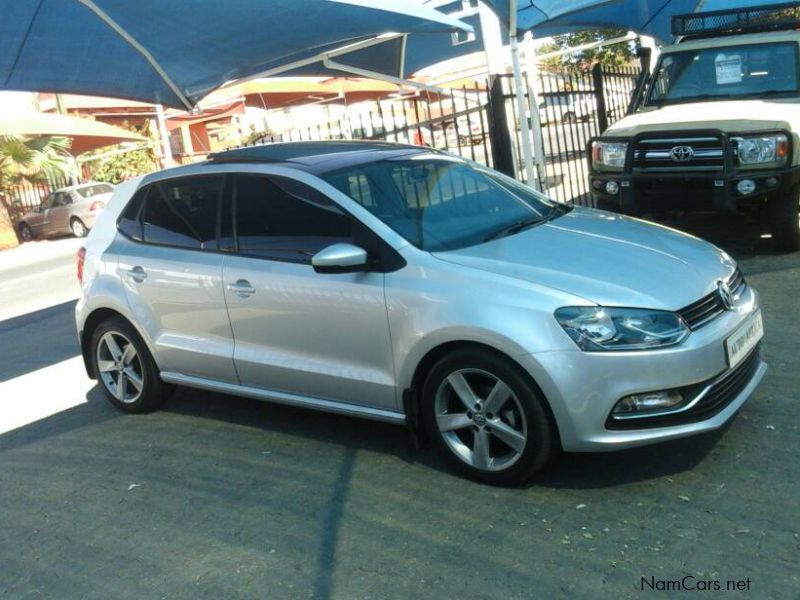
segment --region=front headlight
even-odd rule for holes
[[[603,168],[618,169],[624,168],[627,154],[628,144],[624,142],[611,142],[595,141],[592,147],[592,159],[593,167],[599,170],[603,170]]]
[[[788,140],[786,135],[782,134],[741,137],[735,137],[731,139],[736,145],[739,162],[743,165],[754,165],[772,163],[785,163],[788,156]]]
[[[645,309],[594,307],[564,307],[555,311],[555,317],[559,323],[580,348],[585,351],[611,351],[652,349],[670,346],[680,343],[690,334],[689,328],[677,314],[671,312]]]

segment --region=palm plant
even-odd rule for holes
[[[71,144],[70,139],[59,137],[47,137],[27,138],[22,136],[0,135],[0,249],[16,246],[18,242],[11,215],[11,205],[8,193],[11,187],[25,181],[34,182],[57,180],[75,173],[69,152]]]

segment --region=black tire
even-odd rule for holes
[[[771,198],[768,206],[769,214],[769,225],[775,247],[781,252],[794,252],[800,250],[800,186],[795,186],[787,195],[776,195]]]
[[[567,124],[577,124],[578,120],[576,114],[571,111],[567,111],[562,118],[562,123]]]
[[[29,225],[23,223],[18,226],[19,236],[22,242],[28,242],[34,239],[33,233]]]
[[[92,369],[100,387],[111,404],[125,412],[132,413],[145,413],[160,408],[172,388],[161,381],[158,369],[146,345],[136,330],[122,317],[110,317],[100,323],[92,333],[90,345]],[[108,377],[120,376],[116,368],[112,371],[106,370],[109,362],[116,362],[111,354],[104,355],[109,348],[105,336],[109,333],[124,353],[126,347],[123,340],[132,344],[136,354],[130,366],[141,378],[141,389],[135,394],[137,388],[127,375],[123,382],[121,397],[112,390],[113,386],[107,382]],[[132,393],[126,395],[126,390]],[[105,344],[105,349],[101,344]]]
[[[88,229],[82,221],[78,217],[73,217],[70,222],[70,229],[73,235],[78,238],[82,238],[88,236]]]
[[[440,359],[430,371],[424,383],[422,393],[422,418],[428,435],[437,449],[456,470],[472,479],[494,485],[520,485],[528,480],[548,462],[559,449],[558,435],[552,415],[541,392],[526,373],[508,358],[487,349],[473,347],[457,350]],[[461,375],[483,405],[480,411],[457,414],[465,409],[448,378]],[[511,393],[496,414],[488,411],[492,396],[489,392],[497,382],[504,383]],[[477,462],[475,449],[480,435],[486,441],[487,468],[478,468],[473,463]],[[439,424],[448,418],[459,420],[459,427],[443,432]],[[506,443],[509,427],[516,432],[516,449]],[[453,410],[442,410],[443,405],[451,406]],[[468,426],[461,424],[465,418],[469,420]],[[470,451],[468,456],[459,452]],[[518,440],[521,433],[524,441]],[[472,439],[472,449],[468,448]]]

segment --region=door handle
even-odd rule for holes
[[[227,285],[227,289],[242,298],[246,298],[254,294],[256,290],[252,286],[249,281],[243,279],[239,279],[235,283]]]
[[[136,266],[126,271],[130,279],[137,283],[142,283],[147,278],[147,274],[141,266]]]

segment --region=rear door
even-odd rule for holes
[[[293,179],[242,174],[235,177],[234,194],[234,225],[237,252],[225,255],[224,276],[228,309],[235,340],[234,362],[243,385],[397,411],[393,363],[384,293],[384,274],[378,271],[330,274],[316,273],[310,258],[321,249],[338,242],[355,243],[374,255],[378,238],[320,192]]]
[[[175,178],[152,184],[139,191],[121,217],[119,224],[121,231],[127,232],[129,243],[119,244],[119,267],[129,303],[138,323],[144,327],[153,343],[157,362],[162,371],[232,383],[238,382],[233,364],[233,341],[223,292],[222,271],[222,255],[218,250],[217,236],[218,218],[225,179],[223,174]]]

